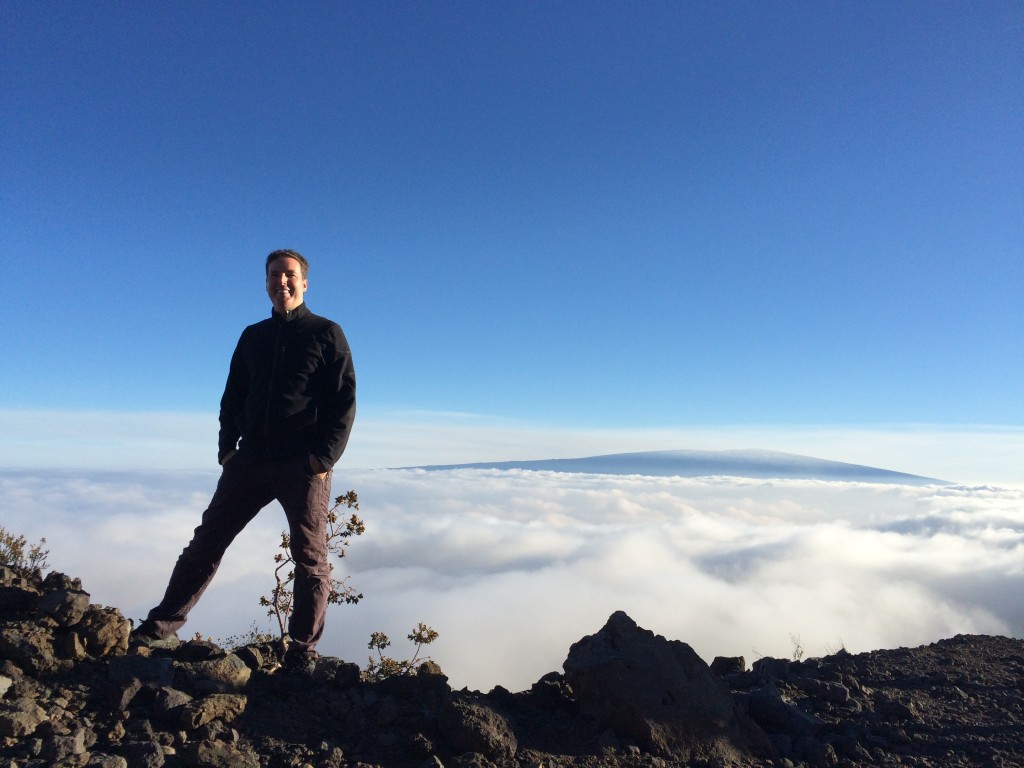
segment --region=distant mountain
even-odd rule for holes
[[[719,475],[752,478],[836,480],[917,485],[950,484],[946,481],[866,466],[820,459],[782,452],[750,449],[744,450],[710,451],[681,450],[625,453],[579,458],[474,463],[451,465],[431,465],[416,468],[428,470],[471,469],[513,469],[575,473],[694,477]]]

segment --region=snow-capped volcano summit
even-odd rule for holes
[[[577,458],[471,463],[452,465],[432,465],[417,468],[429,470],[470,469],[514,469],[576,473],[695,477],[715,475],[754,478],[838,480],[917,485],[950,484],[946,481],[872,467],[828,460],[781,452],[755,449],[712,451],[682,450],[626,453]]]

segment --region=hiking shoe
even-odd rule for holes
[[[311,678],[315,669],[318,656],[315,652],[291,651],[285,653],[281,666],[281,671],[290,674]]]
[[[152,650],[172,650],[177,648],[181,643],[176,634],[172,634],[166,637],[160,637],[154,634],[139,630],[137,630],[131,634],[130,641],[130,645],[146,647]]]

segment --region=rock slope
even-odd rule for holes
[[[265,644],[225,650],[207,642],[186,642],[171,653],[129,649],[130,624],[117,610],[92,604],[79,581],[55,572],[45,577],[0,566],[0,768],[93,766],[107,768],[214,766],[314,768],[570,768],[864,766],[1024,766],[1024,641],[1001,637],[959,636],[922,647],[795,661],[762,657],[748,669],[742,658],[716,658],[709,667],[685,643],[665,639],[641,628],[622,612],[613,614],[603,628],[571,646],[562,672],[551,672],[524,692],[452,690],[440,668],[428,661],[413,674],[373,682],[362,680],[358,666],[324,656],[308,678],[279,671],[276,648]]]

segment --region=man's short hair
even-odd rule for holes
[[[309,264],[307,260],[300,254],[296,251],[288,249],[281,249],[271,252],[267,257],[265,267],[266,274],[269,275],[269,266],[271,262],[278,258],[292,258],[300,263],[302,275],[304,279],[308,278]]]

